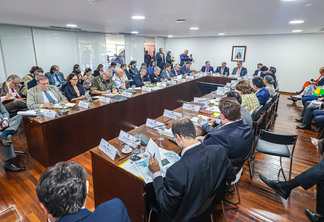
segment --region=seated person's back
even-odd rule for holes
[[[208,145],[219,144],[223,146],[227,149],[228,156],[234,166],[239,168],[243,165],[245,161],[249,156],[252,150],[253,137],[253,131],[251,127],[245,123],[241,118],[241,107],[235,98],[228,97],[224,97],[220,100],[219,107],[221,112],[220,117],[222,124],[215,130],[207,134],[204,139],[203,144]]]
[[[156,197],[159,207],[159,216],[168,221],[190,221],[194,215],[207,200],[215,195],[217,190],[223,183],[225,179],[229,182],[235,179],[235,172],[229,160],[226,155],[226,151],[224,147],[218,144],[216,145],[206,146],[197,141],[195,127],[189,119],[182,118],[176,121],[172,127],[172,131],[179,146],[182,147],[181,159],[173,165],[166,171],[166,175],[164,181],[160,174],[157,160],[151,156],[149,167],[154,176],[153,185]]]
[[[241,95],[242,101],[241,105],[252,115],[256,108],[257,109],[260,105],[259,101],[258,99],[254,93],[254,89],[251,86],[249,82],[245,80],[241,80],[236,84],[235,88]]]
[[[130,221],[125,207],[119,199],[113,199],[98,206],[94,212],[92,212],[84,208],[86,198],[88,191],[89,182],[87,180],[87,175],[85,170],[82,166],[75,162],[60,162],[53,167],[49,167],[40,178],[36,190],[41,206],[50,221],[65,222],[71,222],[75,221],[82,222],[92,221],[119,222],[128,222]]]

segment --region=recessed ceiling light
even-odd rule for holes
[[[78,26],[75,24],[66,24],[66,26],[72,28],[76,28]]]
[[[306,4],[303,6],[308,7],[312,5],[313,4],[308,3],[310,4]]]
[[[95,4],[96,0],[88,0],[86,1],[90,4]]]
[[[292,30],[293,33],[298,33],[302,32],[302,30]]]
[[[144,20],[145,18],[145,16],[132,16],[131,18],[135,20]]]
[[[138,31],[133,31],[130,33],[134,34],[138,34]]]
[[[168,39],[169,38],[175,37],[172,35],[168,35]]]
[[[288,23],[290,24],[301,24],[305,22],[302,20],[293,20]]]
[[[219,36],[224,36],[226,34],[223,32],[218,33]]]
[[[190,27],[190,30],[199,30],[199,27]]]
[[[178,19],[177,18],[176,23],[185,23],[186,21],[186,19]]]

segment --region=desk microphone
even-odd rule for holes
[[[143,145],[147,145],[149,141],[150,138],[147,136],[143,134],[140,133],[147,130],[161,128],[163,125],[163,127],[169,124],[167,122],[166,124],[162,124],[154,127],[147,127],[139,131],[135,136],[135,137],[140,138],[141,142]]]

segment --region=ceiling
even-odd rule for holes
[[[324,27],[324,18],[323,14],[324,0],[297,0],[293,2],[284,2],[280,0],[97,0],[93,5],[84,0],[0,0],[0,23],[41,27],[57,26],[64,27],[68,24],[77,24],[81,30],[111,33],[129,33],[137,30],[141,36],[165,36],[172,35],[176,37],[216,36],[220,32],[224,32],[228,35],[249,35],[282,34],[292,33],[292,29],[302,29],[304,33],[318,33],[320,29]],[[131,20],[132,15],[144,15],[146,20]],[[292,25],[287,22],[298,19],[306,21],[302,24]],[[186,23],[177,24],[176,19],[187,19]],[[199,27],[199,30],[193,31],[188,28],[194,26]],[[304,4],[312,4],[308,8]]]

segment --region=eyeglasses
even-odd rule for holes
[[[73,81],[78,81],[78,79],[70,79]]]

